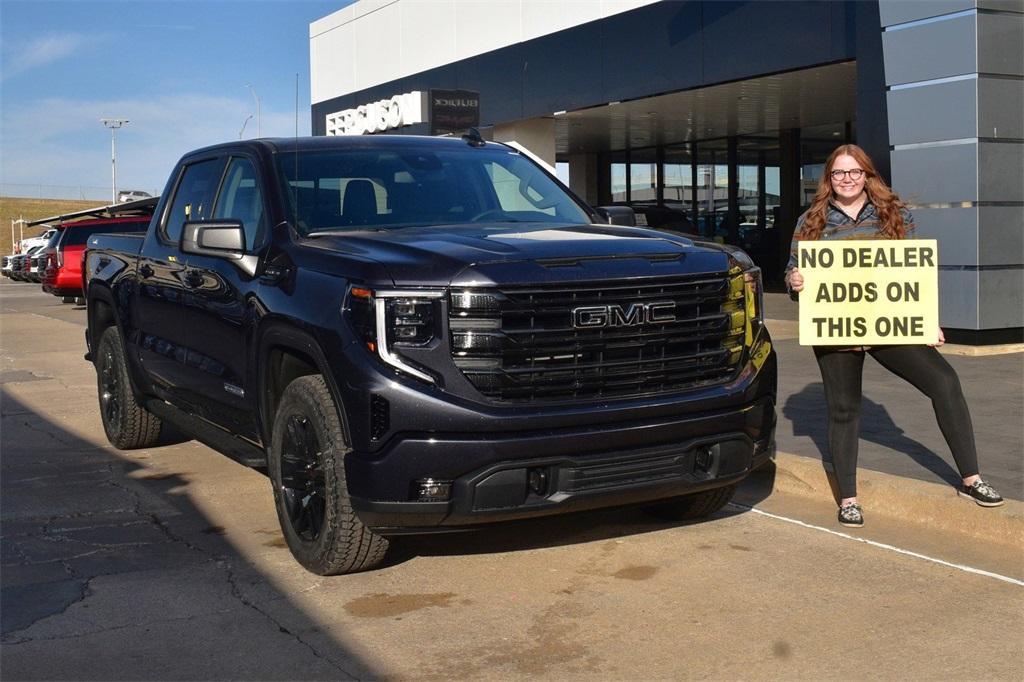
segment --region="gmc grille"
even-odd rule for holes
[[[534,402],[642,396],[684,390],[726,382],[735,376],[741,360],[744,329],[742,287],[731,286],[726,272],[682,277],[648,279],[626,283],[585,283],[559,288],[456,289],[450,294],[449,317],[453,362],[480,393],[499,402]]]

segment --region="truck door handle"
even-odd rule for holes
[[[139,268],[139,274],[144,278],[148,278],[154,276],[154,269],[148,264],[142,264]]]

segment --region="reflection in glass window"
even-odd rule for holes
[[[665,151],[664,178],[664,200],[666,204],[680,203],[688,210],[693,200],[693,184],[692,179],[691,156],[688,145],[668,147]]]
[[[611,201],[614,202],[625,202],[628,200],[627,185],[627,167],[624,153],[617,153],[612,156],[612,162],[610,166]]]
[[[222,219],[233,219],[242,221],[246,239],[246,249],[251,250],[256,242],[257,235],[263,223],[263,200],[252,163],[246,158],[233,158],[230,162],[224,183],[219,196],[213,218]]]
[[[429,148],[412,145],[407,148],[317,150],[283,154],[277,159],[296,228],[303,234],[327,230],[366,229],[393,229],[410,226],[443,225],[479,222],[557,222],[573,224],[589,224],[589,216],[557,183],[525,156],[502,147],[473,148],[460,146]]]
[[[630,171],[629,178],[631,202],[655,202],[657,198],[657,184],[658,180],[657,157],[654,148],[632,150],[630,154]]]
[[[210,217],[210,211],[223,163],[219,158],[187,165],[175,190],[174,198],[166,215],[164,230],[164,236],[169,240],[176,243],[180,240],[184,223],[188,221],[201,221]]]

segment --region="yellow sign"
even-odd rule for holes
[[[804,241],[799,243],[798,267],[805,286],[799,295],[799,333],[801,345],[840,345],[844,346],[935,343],[938,337],[937,241],[927,240],[862,240]]]

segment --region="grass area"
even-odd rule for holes
[[[11,234],[11,221],[23,218],[27,220],[33,220],[95,207],[105,205],[103,201],[89,200],[70,200],[0,197],[0,251],[0,255],[5,255],[13,252],[13,246]],[[46,230],[42,225],[32,228],[25,228],[24,237],[36,236]],[[21,228],[19,224],[15,229],[14,239],[21,239]]]

